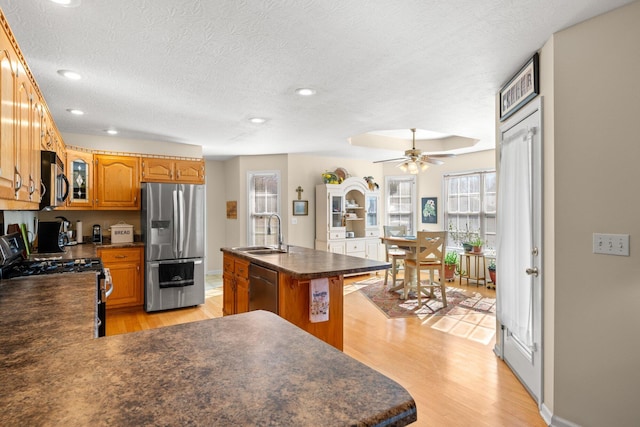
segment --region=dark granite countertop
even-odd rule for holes
[[[271,313],[260,311],[92,340],[95,280],[89,272],[42,276],[0,281],[0,408],[0,425],[54,425],[75,426],[98,425],[332,425],[405,425],[416,420],[416,405],[407,391],[398,384]]]
[[[102,244],[98,243],[84,243],[70,246],[66,246],[64,252],[50,253],[34,253],[30,255],[30,259],[47,258],[68,259],[89,258],[93,258],[97,257],[97,252],[98,248],[108,249],[115,248],[144,247],[144,242],[132,242],[130,243]]]
[[[389,263],[362,258],[295,246],[289,246],[289,252],[264,255],[254,255],[231,248],[221,248],[222,251],[257,264],[285,273],[297,279],[308,279],[366,272],[386,269],[390,267]]]

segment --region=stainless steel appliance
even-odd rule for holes
[[[5,280],[19,277],[61,273],[68,273],[92,271],[96,271],[96,311],[95,336],[100,337],[106,336],[106,301],[113,289],[109,268],[103,268],[100,258],[63,259],[59,257],[55,258],[33,258],[26,261],[23,256],[24,242],[21,233],[14,233],[0,236],[0,279]]]
[[[142,201],[141,218],[142,237],[145,244],[145,310],[149,312],[198,305],[204,303],[204,194],[204,185],[188,184],[143,183],[141,190]]]
[[[278,272],[252,263],[249,267],[249,310],[266,310],[278,314]]]
[[[41,193],[40,210],[51,210],[56,207],[63,206],[68,196],[70,186],[67,178],[64,172],[64,162],[57,156],[56,152],[50,151],[41,151]]]
[[[98,224],[94,224],[92,228],[92,242],[97,243],[102,243],[102,237],[101,226]]]

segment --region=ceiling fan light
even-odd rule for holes
[[[407,166],[409,174],[418,174],[419,172],[419,168],[416,162],[412,161],[410,162],[408,162]]]
[[[404,162],[398,165],[398,166],[403,172],[407,172],[408,170],[408,162]]]
[[[420,170],[423,171],[427,170],[429,166],[426,162],[420,162]]]

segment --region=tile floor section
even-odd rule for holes
[[[474,312],[474,311],[458,307],[445,316],[432,316],[425,320],[423,324],[445,333],[487,345],[491,344],[495,334],[496,326],[496,320],[494,315]],[[222,295],[222,275],[218,274],[207,274],[205,277],[205,297],[207,298]],[[355,283],[345,285],[343,294],[347,295],[360,289],[367,286],[367,284]]]

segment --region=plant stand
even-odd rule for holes
[[[466,279],[466,283],[468,287],[470,280],[475,280],[477,287],[481,284],[486,287],[487,283],[485,271],[486,269],[486,261],[483,253],[465,252],[460,254],[460,287],[463,283],[463,279]],[[474,268],[473,273],[471,270],[472,263]]]

